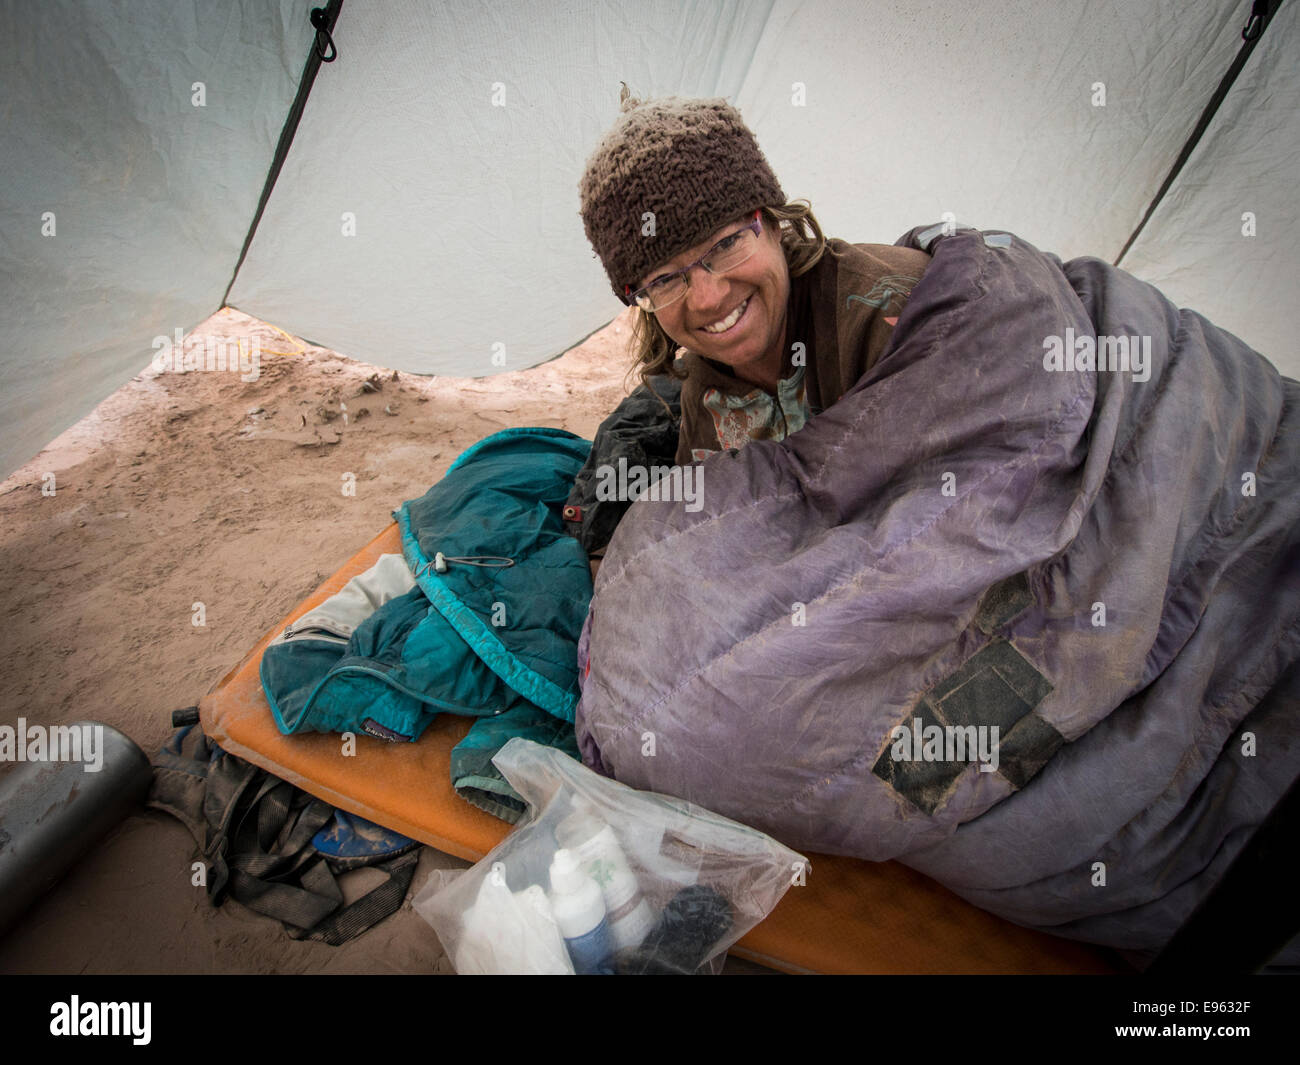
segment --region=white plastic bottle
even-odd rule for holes
[[[514,896],[527,916],[527,932],[523,938],[530,951],[530,973],[573,974],[574,970],[562,937],[554,918],[549,900],[543,887],[534,883]]]
[[[574,852],[582,869],[597,882],[601,889],[615,949],[620,950],[640,945],[654,926],[655,916],[644,896],[612,828],[584,804],[557,826],[557,837],[562,846]]]
[[[549,870],[552,889],[550,896],[552,913],[578,974],[613,974],[613,943],[605,917],[605,908],[600,886],[580,868],[576,854],[563,848],[556,852]]]

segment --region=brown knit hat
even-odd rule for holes
[[[587,237],[603,263],[616,296],[625,300],[624,286],[637,287],[646,273],[703,240],[727,222],[757,208],[784,204],[787,198],[739,112],[722,99],[667,98],[640,103],[622,87],[622,114],[593,151],[580,182],[581,212]],[[653,213],[655,232],[643,234],[645,212]]]

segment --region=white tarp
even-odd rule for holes
[[[0,477],[14,470],[152,361],[154,337],[189,329],[218,309],[237,261],[312,39],[308,0],[199,3],[10,1],[0,10],[0,272]],[[195,83],[203,83],[203,106],[195,106]]]
[[[239,309],[356,358],[405,371],[473,377],[528,367],[560,354],[621,310],[586,239],[579,214],[578,182],[587,154],[617,113],[620,79],[645,93],[735,97],[763,31],[769,5],[738,0],[683,6],[674,0],[640,0],[636,3],[507,3],[472,0],[438,5],[346,0],[335,33],[342,58],[319,74],[292,150],[229,301]]]
[[[738,101],[787,191],[811,199],[827,232],[851,241],[891,243],[912,226],[941,221],[945,212],[978,229],[1006,229],[1063,258],[1092,254],[1112,262],[1138,223],[1239,46],[1244,15],[1231,4],[1159,0],[1046,4],[1033,0],[954,4],[947,0],[910,0],[905,4],[782,0],[775,10]],[[806,106],[791,106],[791,84],[806,84]]]
[[[1300,32],[1300,4],[1286,0],[1180,176],[1120,265],[1161,288],[1173,302],[1196,310],[1258,349],[1285,375],[1300,380],[1300,344],[1295,323],[1300,307],[1300,134],[1300,67],[1295,56]]]
[[[292,148],[229,300],[242,310],[357,358],[403,371],[472,376],[523,368],[557,355],[620,311],[582,230],[576,186],[587,155],[616,116],[620,80],[640,95],[725,96],[741,107],[788,195],[810,199],[830,236],[889,244],[910,226],[952,218],[984,228],[1006,228],[1065,258],[1089,253],[1112,261],[1134,229],[1239,47],[1251,0],[1115,0],[865,3],[848,0],[553,2],[346,0],[335,33],[340,59],[321,68]],[[193,325],[217,309],[250,221],[311,40],[307,3],[58,3],[0,5],[9,58],[1,73],[0,254],[3,397],[0,401],[0,457],[10,471],[151,360],[151,338]],[[1278,15],[1178,182],[1122,265],[1241,336],[1293,376],[1300,373],[1289,321],[1299,280],[1293,178],[1300,149],[1293,0]],[[58,237],[41,237],[41,214],[56,212]],[[191,106],[194,81],[207,83],[207,108]],[[1243,211],[1256,212],[1256,236],[1241,236]]]

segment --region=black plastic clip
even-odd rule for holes
[[[1264,24],[1268,17],[1269,0],[1254,0],[1250,17],[1242,32],[1242,39],[1247,42],[1252,42],[1258,39],[1263,31]]]
[[[314,8],[310,14],[310,22],[316,29],[315,49],[317,55],[322,62],[333,62],[337,55],[337,50],[330,33],[328,14],[326,8]],[[322,46],[322,35],[329,50],[328,56]]]

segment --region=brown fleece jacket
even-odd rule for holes
[[[927,253],[891,245],[853,244],[831,238],[824,255],[810,271],[791,280],[781,378],[789,378],[794,371],[793,352],[797,343],[805,345],[805,395],[813,417],[835,403],[872,367],[891,341],[893,324],[930,261]],[[713,418],[702,402],[709,388],[740,397],[759,387],[736,378],[729,367],[687,351],[681,364],[687,373],[681,394],[682,415],[677,464],[691,464],[693,449],[721,450]]]

